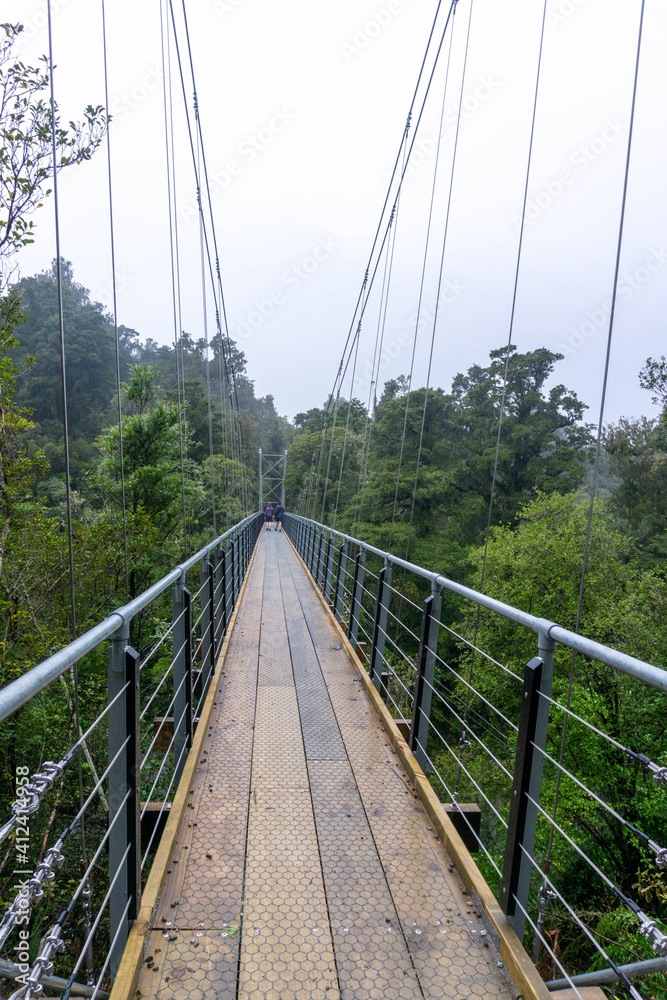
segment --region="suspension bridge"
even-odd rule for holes
[[[404,555],[394,542],[419,320],[412,349],[388,550],[355,536],[361,524],[401,195],[436,69],[451,47],[458,1],[439,3],[319,437],[297,497],[285,497],[289,452],[259,453],[257,498],[252,492],[234,369],[185,4],[178,24],[172,2],[160,3],[174,323],[182,477],[185,469],[179,281],[171,78],[182,91],[199,210],[211,473],[212,541],[79,636],[76,627],[65,359],[66,320],[60,307],[72,640],[0,690],[0,720],[7,733],[42,725],[71,678],[77,740],[33,774],[17,768],[14,799],[0,820],[0,845],[17,855],[15,888],[0,917],[0,970],[16,1000],[48,995],[130,1000],[202,1000],[209,997],[368,1000],[429,997],[543,1000],[555,992],[565,1000],[603,1000],[602,986],[641,999],[643,977],[667,970],[667,938],[646,894],[617,879],[611,854],[630,841],[658,876],[667,866],[667,829],[654,817],[664,815],[667,775],[662,747],[636,745],[571,701],[575,665],[620,699],[664,706],[667,670],[580,634],[622,251],[645,3],[637,3],[636,61],[616,240],[607,344],[576,628],[572,629],[498,600],[474,589],[409,560],[423,449],[438,315],[433,320]],[[351,535],[337,528],[351,417],[362,330],[374,308],[378,314]],[[616,904],[656,956],[621,964],[569,895],[573,872]],[[529,188],[547,8],[544,3],[486,537],[492,522]],[[213,305],[225,468],[222,499],[232,496],[244,516],[219,533],[215,489],[207,303]],[[574,974],[548,926],[556,906],[591,947],[590,972]],[[455,174],[472,10],[471,2],[440,246],[438,303]],[[588,766],[592,757],[628,777],[634,793],[623,809],[605,799]],[[530,649],[522,670],[477,642],[480,621],[507,633],[509,645]],[[89,718],[79,671],[107,662],[104,709]],[[594,829],[608,832],[592,850],[572,827],[567,788]],[[129,588],[120,371],[117,367],[119,480],[122,485],[126,594]],[[28,864],[30,824],[49,815],[37,865]],[[265,529],[264,504],[288,499],[283,531]],[[454,598],[474,627],[462,635],[443,613],[443,603]],[[436,160],[419,297],[421,311],[438,176]],[[67,903],[46,919],[52,885]],[[569,686],[555,683],[557,664],[571,663]],[[60,825],[63,787],[77,804]],[[107,146],[112,247],[111,144]],[[29,929],[39,918],[42,931],[32,942]],[[183,538],[189,539],[183,486]],[[56,256],[61,284],[59,230],[56,224]]]

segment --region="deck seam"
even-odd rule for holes
[[[288,557],[287,562],[294,587],[295,595],[301,609],[313,651],[340,735],[344,753],[369,833],[372,839],[374,849],[382,874],[384,885],[391,902],[397,925],[400,931],[404,946],[406,955],[410,962],[416,983],[422,997],[426,997],[409,943],[399,913],[395,897],[390,884],[382,861],[382,857],[364,799],[358,785],[357,778],[341,728],[339,719],[322,668],[315,639],[311,631],[305,608],[295,580],[292,566]],[[312,800],[312,785],[310,791]],[[313,803],[313,809],[315,815],[315,807]]]

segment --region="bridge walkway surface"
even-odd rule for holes
[[[147,931],[149,937],[136,994],[144,1000],[202,1000],[206,998],[309,998],[353,1000],[430,997],[513,997],[518,993],[499,960],[479,907],[465,892],[366,695],[358,673],[305,569],[285,536],[273,531],[261,534],[227,648],[185,810],[162,889]]]

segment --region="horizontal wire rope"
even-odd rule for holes
[[[631,994],[637,1000],[643,1000],[640,994],[638,994],[626,976],[606,953],[591,931],[581,919],[548,877],[538,866],[536,861],[526,850],[523,844],[519,844],[522,853],[536,870],[540,872],[545,883],[556,894],[558,898],[571,915],[574,921],[584,932],[595,948],[619,977]],[[610,887],[626,902],[628,897],[624,897],[620,890],[610,883]],[[525,913],[525,909],[522,905],[520,900],[515,896],[515,901]],[[589,862],[594,869],[594,864]]]

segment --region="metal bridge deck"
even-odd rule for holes
[[[137,991],[143,1000],[202,1000],[206,998],[353,1000],[435,997],[508,997],[511,989],[472,900],[466,896],[382,730],[308,576],[285,537],[273,531],[261,535],[230,642],[215,705],[171,863],[151,925],[149,944]]]

